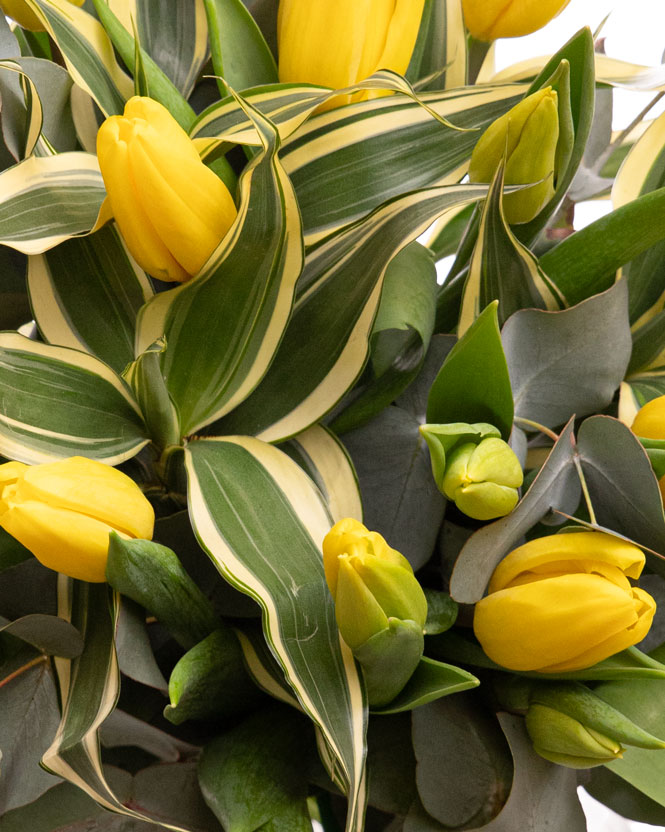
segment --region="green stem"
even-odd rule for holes
[[[580,461],[578,456],[575,456],[574,461],[587,507],[591,523],[597,526],[597,522],[594,510],[592,504],[585,477],[581,465]]]
[[[546,435],[555,442],[559,440],[559,435],[545,426],[532,420],[521,417],[515,417],[513,421],[521,427],[531,428]]]

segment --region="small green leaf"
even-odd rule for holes
[[[127,540],[111,532],[107,568],[107,579],[113,588],[144,606],[167,628],[182,646],[189,649],[219,627],[219,622],[209,602],[182,567],[175,553],[166,547],[148,540]]]
[[[444,632],[449,629],[454,625],[457,618],[459,608],[457,603],[447,593],[425,587],[424,590],[428,605],[427,617],[424,629],[426,635],[435,635]]]
[[[44,654],[73,658],[79,655],[83,648],[83,641],[80,633],[72,624],[59,617],[40,614],[30,614],[0,626],[0,633],[11,635],[28,643]]]
[[[406,685],[394,699],[385,706],[372,708],[372,713],[383,714],[389,714],[412,710],[442,697],[477,687],[481,682],[470,673],[460,668],[425,657],[421,657],[419,664]]]
[[[431,389],[427,409],[427,422],[441,424],[456,422],[487,422],[498,427],[505,440],[510,436],[513,418],[513,398],[508,370],[499,332],[497,310],[498,302],[495,301],[486,308],[453,348],[447,357]]]

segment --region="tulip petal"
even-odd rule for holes
[[[388,627],[388,618],[351,564],[347,556],[340,556],[337,589],[335,600],[335,615],[342,638],[353,649],[360,646],[377,633]]]
[[[44,566],[78,579],[91,582],[104,582],[108,550],[109,533],[117,530],[99,520],[61,508],[57,508],[38,502],[24,502],[16,505],[12,504],[6,512],[0,516],[0,525],[35,555]]]
[[[384,49],[381,55],[368,74],[372,73],[379,69],[389,69],[404,75],[408,67],[417,39],[424,7],[424,0],[397,0],[390,5],[394,5],[394,10],[391,17]]]
[[[574,532],[534,539],[514,550],[503,559],[494,572],[489,587],[490,594],[506,587],[520,574],[543,566],[546,570],[551,563],[554,572],[560,571],[560,563],[566,561],[587,561],[604,563],[615,566],[630,578],[638,578],[645,564],[645,554],[636,546],[611,535],[600,532]]]
[[[123,117],[114,116],[107,119],[99,129],[97,137],[97,154],[113,215],[124,239],[134,258],[145,271],[161,280],[182,282],[192,277],[173,257],[157,233],[144,208],[137,200],[130,165],[130,156],[127,142],[120,139]]]
[[[590,665],[616,652],[614,636],[620,635],[621,649],[629,645],[624,643],[623,634],[637,624],[642,601],[636,602],[633,596],[600,576],[585,574],[570,574],[497,591],[483,599],[475,606],[474,631],[485,652],[492,660],[509,669],[525,671],[559,667],[564,663],[577,663],[578,657],[593,650]],[[631,645],[641,639],[641,628],[637,628],[628,640]]]
[[[130,171],[136,198],[150,218],[153,227],[176,261],[191,275],[196,274],[225,235],[236,216],[235,204],[222,181],[202,163],[192,146],[193,156],[189,153],[180,155],[162,142],[158,133],[149,126],[136,134],[128,149]]]
[[[490,482],[480,482],[459,488],[455,494],[455,503],[462,512],[475,519],[482,520],[488,520],[504,516],[511,512],[517,504],[519,497],[517,489]]]
[[[55,509],[65,509],[90,518],[132,537],[151,539],[154,523],[154,511],[137,484],[130,478],[117,469],[97,461],[81,457],[73,457],[65,460],[28,467],[18,484],[14,502],[39,501]]]
[[[631,429],[637,436],[650,439],[665,439],[665,396],[660,396],[646,403],[638,412],[632,424]]]
[[[477,445],[468,462],[467,475],[472,482],[482,482],[489,481],[501,486],[517,488],[523,484],[523,473],[522,468],[516,455],[504,440],[497,438],[486,438]]]
[[[368,555],[363,558],[351,558],[350,563],[387,616],[391,618],[415,621],[419,626],[423,627],[427,616],[427,603],[422,589],[411,569],[407,570],[399,566],[372,555]]]

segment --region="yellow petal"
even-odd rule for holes
[[[161,280],[182,282],[192,277],[175,259],[157,233],[145,209],[139,204],[132,175],[127,140],[132,137],[126,120],[118,115],[107,119],[100,127],[97,137],[97,153],[112,212],[121,233],[134,258],[145,271]]]
[[[0,525],[35,555],[44,566],[78,579],[91,582],[104,582],[108,553],[109,533],[116,529],[98,520],[65,509],[52,507],[39,502],[25,502],[11,507],[0,518]]]
[[[427,603],[422,589],[411,568],[407,569],[389,562],[373,555],[368,555],[363,558],[350,558],[349,562],[378,603],[387,617],[415,621],[420,627],[424,626],[427,615]]]
[[[565,8],[569,0],[463,0],[465,24],[472,35],[479,40],[491,41],[497,38],[522,36],[540,29]]]
[[[354,568],[350,565],[348,557],[342,555],[340,558],[335,607],[336,620],[343,639],[350,647],[354,649],[362,645],[372,636],[388,627],[388,619],[375,599],[363,582]]]
[[[11,461],[0,465],[0,489],[5,485],[16,482],[25,472],[30,467],[27,465],[17,461]]]
[[[560,563],[564,561],[584,561],[604,563],[618,567],[627,577],[638,578],[643,568],[645,561],[644,553],[634,545],[608,534],[597,532],[574,532],[545,537],[532,540],[514,550],[501,561],[493,574],[489,587],[490,594],[509,585],[519,574],[552,564],[553,571],[560,571]]]
[[[133,537],[150,539],[153,533],[154,513],[151,505],[135,482],[116,468],[82,457],[73,457],[65,460],[28,467],[17,487],[15,502],[28,501],[39,501],[52,507],[66,509],[88,516]]]
[[[636,604],[635,597],[598,575],[572,574],[551,578],[527,585],[504,589],[489,595],[475,606],[474,631],[486,654],[494,661],[509,669],[526,671],[559,666],[564,662],[575,662],[577,658],[605,644],[608,651],[599,656],[592,654],[590,664],[615,653],[613,637],[637,625],[641,603]]]
[[[646,403],[638,412],[630,429],[638,436],[650,439],[665,439],[665,396],[660,396]]]

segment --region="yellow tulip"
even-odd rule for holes
[[[64,460],[32,466],[12,461],[0,466],[0,526],[31,551],[44,566],[75,578],[91,582],[104,582],[110,532],[114,531],[127,538],[152,538],[155,512],[135,482],[117,469],[84,457],[73,457]]]
[[[325,537],[323,543],[324,570],[329,589],[335,600],[336,616],[341,635],[349,646],[355,649],[361,646],[373,636],[389,628],[389,619],[415,622],[421,635],[427,614],[427,601],[407,559],[389,546],[380,534],[370,531],[361,523],[349,517],[338,522]]]
[[[235,204],[226,186],[201,160],[192,141],[164,107],[150,98],[135,96],[126,103],[124,115],[107,118],[97,133],[97,153],[108,196],[109,208],[132,255],[146,272],[164,281],[185,282],[198,272],[228,231],[236,216]]]
[[[489,126],[481,136],[472,153],[469,168],[469,181],[475,183],[490,183],[505,153],[506,161],[504,182],[508,185],[537,183],[530,187],[503,196],[503,206],[507,221],[512,224],[528,222],[535,217],[554,194],[554,183],[557,145],[559,136],[558,99],[556,91],[548,86],[525,98]]]
[[[631,427],[631,429],[635,435],[648,439],[665,440],[665,396],[661,396],[647,402],[637,413]]]
[[[516,37],[526,35],[543,27],[566,7],[570,0],[463,0],[463,8],[465,23],[470,33],[478,40],[491,41],[500,38]]]
[[[403,75],[408,67],[416,41],[424,7],[424,0],[292,0],[280,0],[278,16],[279,77],[281,82],[312,83],[339,89],[349,86],[368,77],[380,69],[389,69]],[[347,103],[352,99],[348,97],[336,97],[328,107]],[[368,98],[368,93],[354,98]]]
[[[631,586],[629,578],[638,579],[645,562],[644,553],[632,544],[601,532],[572,532],[532,540],[510,553],[496,568],[489,585],[489,594],[475,606],[474,631],[486,654],[495,662],[509,669],[522,671],[561,672],[586,668],[642,640],[650,628],[656,606],[653,598],[641,589]]]
[[[6,15],[14,20],[23,28],[33,31],[44,31],[45,27],[40,19],[32,10],[24,0],[0,0],[0,9]],[[73,5],[82,6],[85,0],[69,0]]]

